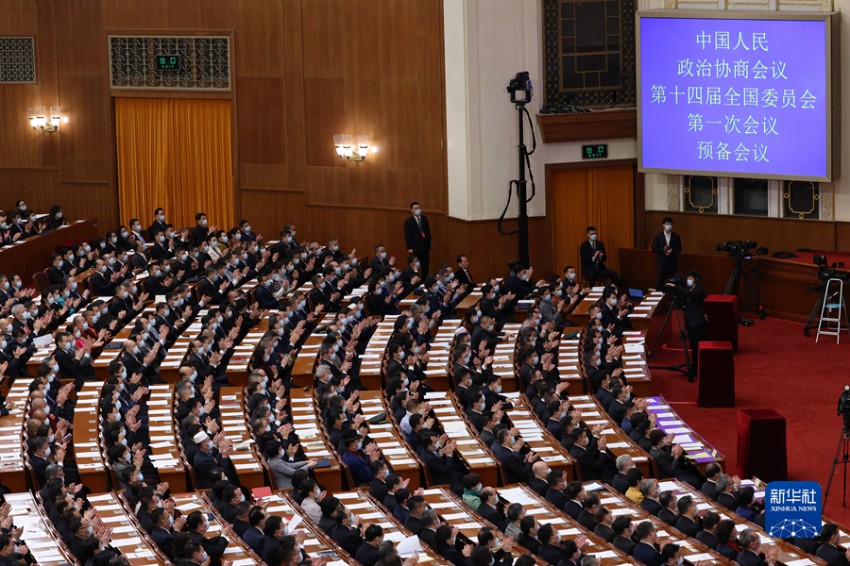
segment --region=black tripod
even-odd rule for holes
[[[804,336],[809,337],[810,335],[810,330],[817,328],[819,326],[814,323],[815,318],[820,316],[824,302],[826,299],[826,283],[823,284],[812,286],[807,289],[805,293],[808,294],[818,291],[818,298],[809,316],[806,324],[803,330]]]
[[[649,369],[665,369],[673,371],[677,371],[689,376],[693,375],[693,367],[691,362],[687,331],[686,327],[682,322],[682,311],[681,298],[672,294],[672,296],[662,323],[651,347],[648,351],[649,360],[653,357],[657,350],[657,348],[672,315],[675,321],[675,326],[678,330],[681,341],[682,341],[685,360],[685,364],[680,364],[668,366],[649,365]]]
[[[728,295],[737,294],[736,292],[738,287],[739,279],[743,279],[748,293],[754,304],[754,310],[762,321],[765,317],[764,308],[760,301],[758,293],[756,288],[747,269],[751,270],[753,279],[758,276],[758,271],[755,266],[745,262],[743,258],[735,258],[735,266],[729,278],[723,294]]]
[[[836,469],[839,463],[843,465],[842,503],[842,507],[846,507],[847,468],[850,463],[850,429],[848,425],[847,417],[845,415],[845,423],[840,434],[830,474],[824,495],[824,508],[825,508]],[[841,460],[839,460],[839,453],[841,453]]]

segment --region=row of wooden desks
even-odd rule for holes
[[[496,541],[496,548],[502,548],[507,537],[497,528],[484,520],[472,511],[447,488],[432,488],[424,491],[423,496],[429,508],[435,511],[448,526],[455,528],[474,544],[478,544],[478,532],[485,526],[492,528]],[[527,551],[520,546],[513,546],[511,553],[514,561]],[[546,564],[541,559],[535,559],[538,564]]]
[[[780,539],[769,537],[761,528],[730,511],[722,505],[710,499],[700,492],[694,489],[689,485],[676,480],[659,481],[659,492],[671,491],[679,498],[686,496],[691,496],[697,506],[697,513],[701,515],[709,511],[715,511],[720,515],[721,519],[734,521],[737,533],[749,528],[755,531],[761,542],[763,553],[769,546],[777,546],[779,550],[778,561],[783,563],[787,566],[810,566],[814,564],[822,565],[826,564],[820,559],[807,554],[795,546]],[[763,499],[765,493],[762,491],[759,495]]]
[[[509,504],[516,503],[522,505],[528,516],[533,516],[538,526],[545,524],[552,524],[563,538],[573,539],[584,535],[590,543],[585,553],[587,555],[592,555],[597,558],[602,566],[610,566],[634,563],[632,559],[594,534],[588,531],[561,511],[556,509],[549,503],[535,493],[528,487],[521,485],[498,489],[499,498]]]
[[[0,249],[0,273],[13,274],[18,274],[24,282],[29,281],[35,273],[43,270],[37,266],[43,265],[33,258],[42,258],[46,262],[59,247],[70,246],[81,242],[94,240],[98,231],[98,219],[92,219],[80,220],[11,244]]]
[[[57,566],[75,563],[75,559],[61,539],[58,533],[43,514],[33,495],[27,491],[5,494],[4,498],[11,507],[10,514],[16,527],[24,527],[24,533],[22,537],[39,566]]]
[[[499,465],[489,451],[488,447],[483,446],[478,433],[467,422],[462,413],[462,409],[458,406],[450,392],[442,391],[433,391],[426,394],[426,400],[430,405],[440,426],[450,438],[457,443],[456,451],[466,463],[472,472],[480,476],[484,485],[497,485],[499,478]]]
[[[237,472],[241,484],[250,488],[256,488],[265,485],[265,475],[261,455],[258,454],[258,449],[246,418],[243,387],[233,386],[231,387],[221,387],[219,394],[219,409],[222,428],[227,439],[233,441],[234,451],[229,457]]]
[[[24,464],[23,453],[25,449],[24,442],[24,431],[29,392],[28,384],[24,378],[18,378],[10,388],[7,397],[7,401],[12,401],[13,405],[7,416],[0,418],[0,482],[14,492],[24,492],[27,488],[27,476]],[[10,380],[7,376],[4,380]]]
[[[402,526],[398,524],[397,520],[385,511],[383,507],[374,502],[364,489],[333,494],[353,515],[360,518],[364,524],[379,524],[384,530],[384,540],[391,540],[395,542],[400,542],[416,536]],[[449,564],[444,559],[423,545],[417,553],[418,563]]]
[[[524,397],[517,392],[505,394],[515,408],[507,413],[512,425],[518,429],[521,437],[540,457],[542,461],[546,462],[551,469],[561,469],[567,472],[569,478],[575,477],[575,463],[566,448],[560,443],[559,439],[555,439],[543,425],[535,417],[533,408],[527,405]]]
[[[164,566],[170,564],[168,558],[163,555],[156,544],[144,531],[131,514],[126,511],[120,498],[112,492],[107,492],[96,495],[89,495],[88,500],[101,519],[112,531],[112,539],[110,545],[120,551],[132,566]]]
[[[608,414],[599,404],[594,396],[576,396],[570,395],[570,401],[573,407],[582,411],[582,419],[589,427],[600,426],[604,427],[599,436],[606,439],[608,449],[616,456],[629,455],[637,467],[641,469],[645,477],[651,477],[652,468],[648,454],[633,441],[628,436],[617,424],[613,422]]]
[[[315,405],[312,388],[306,390],[299,388],[291,388],[290,393],[289,409],[292,421],[293,429],[300,439],[300,444],[308,459],[326,459],[329,465],[325,467],[318,467],[313,469],[317,482],[326,489],[334,492],[342,490],[342,470],[336,455],[336,447],[330,448],[319,424],[319,417]]]
[[[187,516],[193,512],[198,511],[204,514],[207,518],[209,526],[205,536],[210,539],[221,534],[222,526],[214,507],[210,505],[196,492],[172,495],[176,507],[182,514]],[[235,534],[228,539],[229,543],[224,552],[222,560],[232,560],[232,566],[253,566],[261,562],[259,557]]]
[[[596,482],[585,482],[583,486],[586,493],[595,493],[599,498],[600,504],[608,510],[613,518],[621,516],[628,516],[633,520],[633,525],[643,521],[650,521],[655,526],[659,540],[675,543],[681,547],[685,559],[692,564],[702,563],[706,565],[713,564],[729,564],[728,560],[695,539],[690,538],[678,530],[629,500],[609,486]]]
[[[385,459],[394,473],[405,479],[410,479],[409,488],[411,492],[421,486],[419,462],[408,446],[401,430],[396,429],[388,414],[388,409],[385,404],[382,390],[373,391],[360,391],[361,412],[369,421],[384,412],[386,416],[381,424],[369,424],[370,431],[369,437],[374,439]]]
[[[647,398],[648,402],[647,413],[651,416],[655,416],[657,427],[666,433],[675,435],[673,442],[682,446],[687,456],[696,463],[701,473],[705,474],[705,466],[713,462],[725,464],[725,457],[715,449],[699,435],[674,411],[662,396]]]

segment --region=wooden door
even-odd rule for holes
[[[607,266],[615,271],[619,269],[618,250],[622,247],[634,247],[634,190],[635,164],[613,164],[606,166],[550,168],[547,173],[550,177],[547,184],[549,188],[548,205],[552,221],[553,270],[561,275],[564,266],[573,265],[580,273],[579,247],[585,238],[587,226],[597,226],[599,239],[605,243],[608,259]]]

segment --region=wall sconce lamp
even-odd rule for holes
[[[28,118],[30,125],[34,130],[44,132],[55,132],[59,127],[60,123],[68,123],[68,118],[62,116],[60,106],[52,106],[50,107],[40,106],[28,108]]]
[[[351,161],[358,162],[364,161],[369,153],[377,153],[377,147],[369,145],[369,139],[367,135],[359,135],[357,138],[357,144],[353,145],[353,135],[339,134],[333,136],[335,151],[339,158]]]

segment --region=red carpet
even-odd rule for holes
[[[737,450],[736,412],[741,408],[772,408],[784,416],[787,422],[789,479],[819,481],[825,491],[842,425],[842,419],[836,415],[837,401],[845,384],[850,383],[850,336],[843,336],[841,345],[835,344],[835,338],[824,337],[816,345],[814,335],[807,339],[803,334],[801,324],[775,319],[756,320],[752,327],[739,327],[739,348],[735,359],[736,375],[736,408],[701,408],[696,406],[697,384],[689,382],[680,374],[665,370],[652,370],[656,391],[665,397],[688,424],[727,458],[727,470],[735,470]],[[825,511],[825,515],[845,525],[850,525],[850,508],[842,508],[842,475],[840,464],[837,469]],[[652,361],[653,365],[669,365],[683,362],[681,349],[660,351]]]

